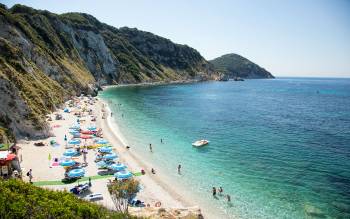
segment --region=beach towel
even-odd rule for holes
[[[56,161],[52,162],[51,167],[59,167],[59,165],[60,167],[59,162],[54,162]]]
[[[135,176],[142,176],[142,173],[140,172],[131,173]]]
[[[61,145],[57,143],[56,143],[51,146],[53,147],[59,147]]]

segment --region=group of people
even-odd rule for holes
[[[212,190],[213,197],[218,197],[216,196],[217,194],[218,193],[221,197],[223,194],[223,189],[224,188],[220,187],[218,189],[215,187],[213,187]],[[231,202],[231,198],[230,195],[226,194],[228,195],[225,195],[225,199],[226,197],[227,202]]]

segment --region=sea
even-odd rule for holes
[[[350,79],[332,78],[277,78],[271,79],[219,82],[213,81],[200,83],[111,87],[100,93],[99,97],[106,101],[113,114],[112,120],[117,123],[132,152],[153,167],[166,183],[182,195],[219,218],[350,218]],[[192,142],[205,138],[211,142],[202,148],[192,147]],[[212,187],[223,188],[222,194],[212,195]],[[182,167],[180,175],[176,169],[180,163]],[[230,203],[226,198],[227,193],[232,198]],[[152,143],[153,153],[148,149]]]

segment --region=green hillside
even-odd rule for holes
[[[239,55],[235,54],[227,54],[222,56],[210,61],[210,62],[214,67],[216,71],[222,72],[231,78],[239,77],[242,78],[274,78],[274,76],[269,72],[263,68],[254,63],[247,59]]]
[[[0,107],[0,141],[7,141],[12,133],[16,136],[38,137],[47,135],[49,129],[45,122],[45,115],[56,108],[71,96],[83,93],[90,94],[96,94],[96,90],[102,85],[106,85],[122,83],[165,82],[194,79],[199,80],[211,79],[212,73],[209,63],[194,49],[188,46],[176,44],[165,38],[133,28],[116,28],[100,22],[92,16],[84,13],[68,13],[59,15],[46,11],[38,10],[22,5],[15,5],[8,10],[5,5],[0,4],[0,94],[2,103]]]

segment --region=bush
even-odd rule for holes
[[[19,180],[0,180],[0,212],[1,218],[77,218],[113,218],[118,219],[135,218],[125,214],[111,211],[99,205],[84,201],[67,192],[57,191],[53,191],[37,187]]]

